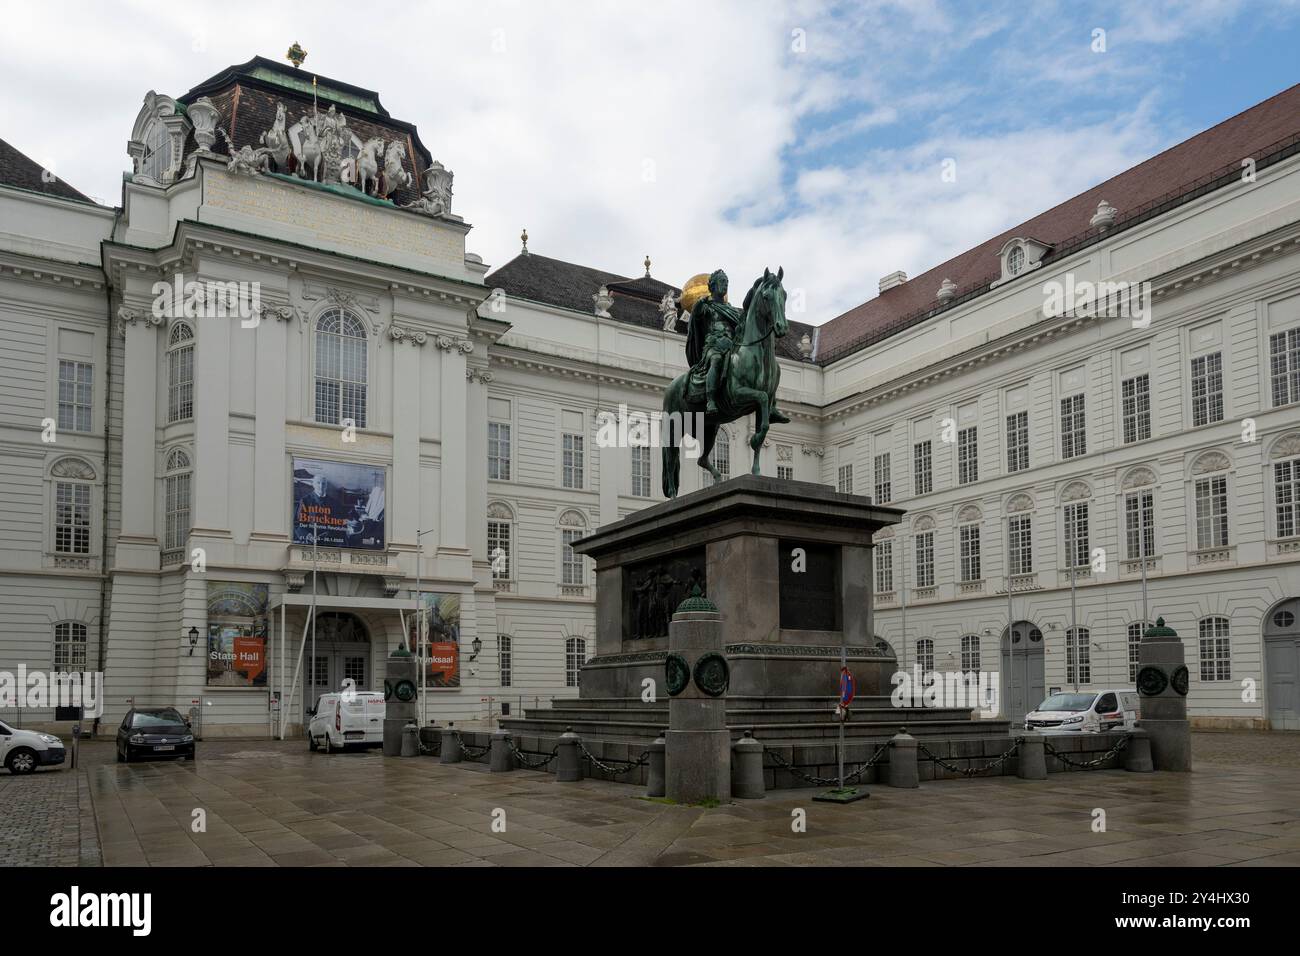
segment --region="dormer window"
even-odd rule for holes
[[[1021,276],[1035,269],[1039,266],[1044,255],[1048,253],[1051,247],[1046,243],[1027,237],[1007,240],[1000,252],[1002,276],[993,283],[993,287]]]
[[[1022,271],[1025,261],[1025,255],[1023,246],[1017,245],[1011,248],[1007,254],[1006,265],[1006,270],[1009,275],[1013,276],[1017,275]]]

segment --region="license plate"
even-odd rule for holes
[[[175,751],[175,745],[155,745],[153,749],[156,751]]]
[[[346,732],[344,735],[345,739],[356,739],[364,737],[364,732],[356,731]]]

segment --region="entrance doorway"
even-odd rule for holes
[[[1045,698],[1045,665],[1043,637],[1039,628],[1030,622],[1019,621],[1012,626],[1009,640],[1007,630],[1003,629],[1001,637],[1001,673],[1002,712],[1014,725],[1022,724],[1026,713]]]
[[[372,690],[369,684],[372,674],[370,636],[367,627],[357,616],[344,612],[322,612],[317,615],[314,665],[309,670],[308,693],[309,707],[313,706],[321,694],[342,690],[344,679],[352,679],[357,690]],[[308,628],[306,656],[312,656],[311,632]]]
[[[1263,629],[1267,679],[1267,704],[1270,727],[1275,730],[1300,730],[1300,597],[1281,602],[1266,613]]]

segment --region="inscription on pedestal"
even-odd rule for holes
[[[689,596],[695,584],[699,584],[702,592],[707,594],[705,550],[701,548],[669,555],[625,567],[623,582],[624,608],[623,619],[625,639],[666,638],[669,633],[669,623],[679,604]]]
[[[780,544],[779,594],[779,621],[781,629],[836,631],[841,629],[840,546],[783,539]],[[796,550],[802,549],[802,557]]]

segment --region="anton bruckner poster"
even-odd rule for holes
[[[293,541],[298,544],[312,545],[315,527],[320,547],[382,550],[385,546],[385,511],[386,485],[385,468],[381,466],[294,458],[293,463]]]

